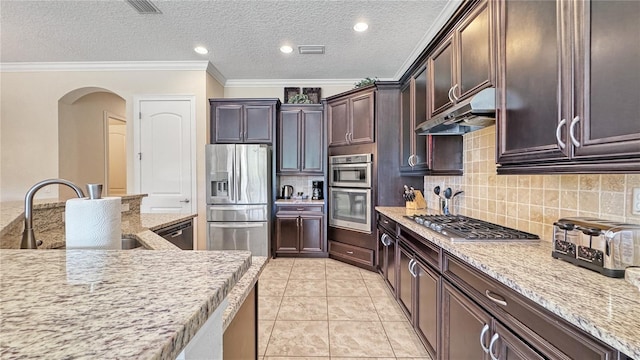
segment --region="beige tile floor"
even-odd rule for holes
[[[262,360],[291,359],[329,359],[336,360],[359,359],[431,359],[379,274],[362,269],[330,259],[309,259],[277,258],[269,261],[259,279],[259,349],[258,358]]]

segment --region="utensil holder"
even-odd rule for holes
[[[409,209],[415,210],[420,209],[425,209],[426,207],[426,202],[420,190],[414,190],[415,197],[415,201],[407,201],[405,204],[406,208]]]

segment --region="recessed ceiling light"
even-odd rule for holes
[[[366,31],[368,28],[368,24],[363,22],[361,22],[356,24],[355,24],[353,28],[355,31],[360,32]]]
[[[287,54],[292,52],[293,50],[294,49],[290,46],[286,45],[280,47],[280,51]]]
[[[209,53],[208,49],[202,46],[197,46],[199,47],[195,47],[194,50],[196,53],[204,55]]]

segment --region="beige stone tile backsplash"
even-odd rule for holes
[[[460,195],[453,209],[455,213],[469,216],[530,232],[540,235],[545,241],[551,241],[554,221],[561,217],[576,216],[589,216],[606,219],[640,224],[640,216],[631,214],[632,189],[640,186],[640,174],[539,175],[497,175],[495,160],[495,125],[481,130],[464,135],[464,176],[424,176],[424,184],[428,208],[438,209],[437,198],[432,189],[438,184],[442,188],[450,187],[454,190],[464,190],[464,194]]]

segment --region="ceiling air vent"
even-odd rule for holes
[[[162,12],[151,2],[147,0],[126,0],[126,2],[130,4],[138,13],[143,14],[162,14]]]
[[[325,46],[323,45],[299,45],[298,48],[300,54],[324,54],[325,52]]]

